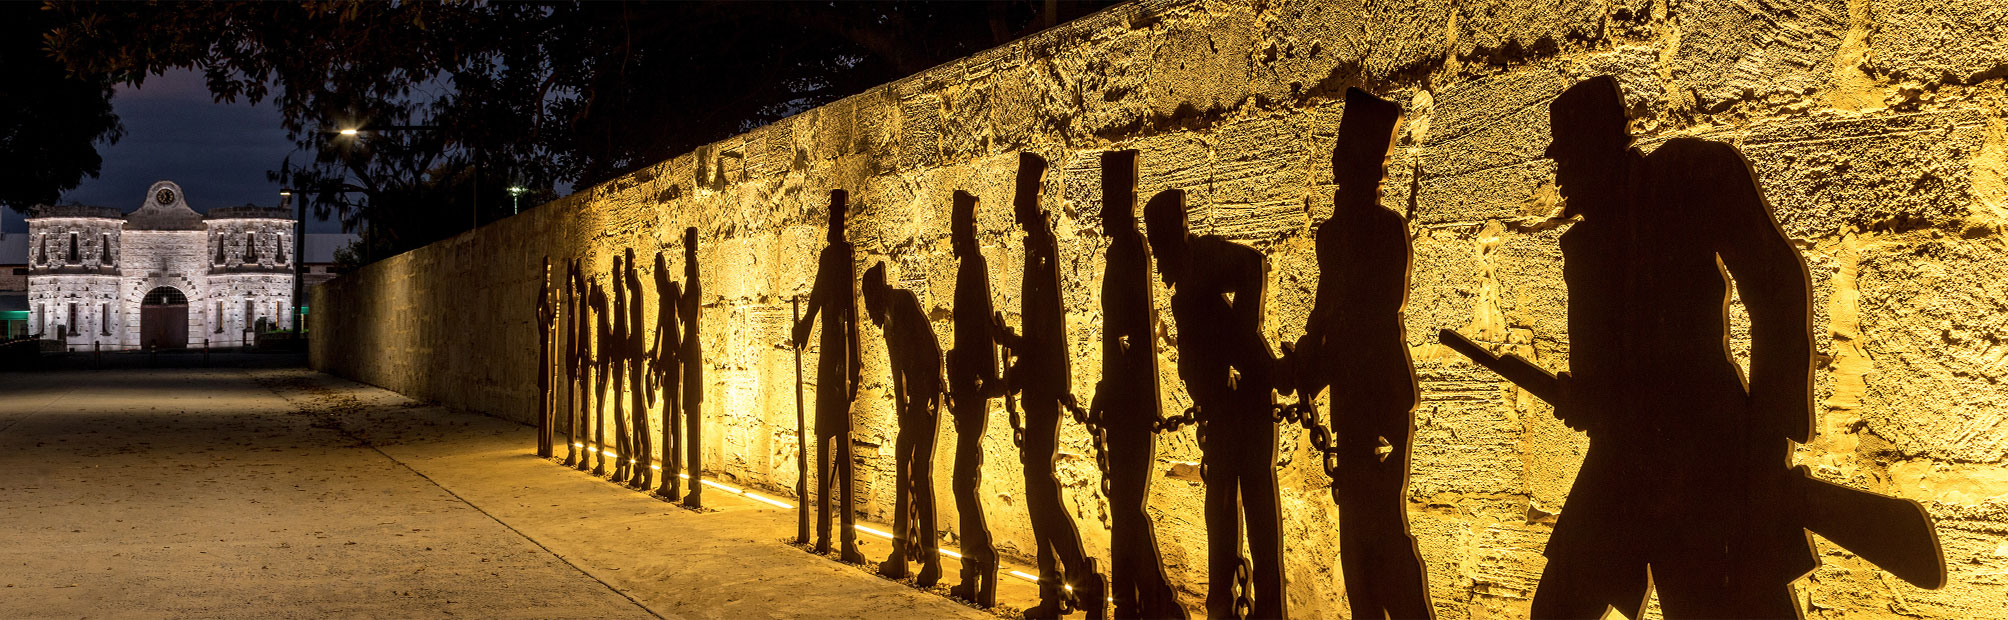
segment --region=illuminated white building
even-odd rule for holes
[[[238,346],[250,339],[261,324],[270,329],[289,329],[294,277],[294,217],[287,209],[248,206],[211,209],[206,216],[190,209],[179,186],[167,180],[152,185],[139,209],[125,214],[114,208],[82,206],[37,206],[28,214],[28,330],[76,347],[133,348],[176,348],[198,346]]]

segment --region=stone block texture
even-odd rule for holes
[[[828,189],[848,189],[861,268],[883,259],[897,285],[914,290],[947,343],[954,272],[946,225],[953,190],[979,196],[977,223],[998,309],[1015,325],[1022,251],[1009,210],[1017,152],[1036,152],[1051,162],[1044,199],[1057,224],[1076,391],[1085,402],[1097,371],[1102,240],[1096,152],[1139,148],[1142,198],[1169,187],[1186,189],[1196,227],[1264,249],[1272,264],[1266,331],[1275,343],[1299,335],[1317,277],[1309,236],[1331,207],[1331,151],[1346,86],[1360,86],[1406,106],[1383,203],[1408,219],[1416,253],[1405,325],[1422,390],[1408,510],[1440,618],[1523,618],[1545,560],[1541,554],[1587,445],[1543,404],[1434,343],[1442,327],[1506,346],[1554,370],[1568,369],[1570,344],[1557,238],[1567,228],[1549,160],[1547,102],[1576,79],[1613,74],[1624,86],[1642,149],[1682,135],[1739,145],[1814,276],[1818,435],[1794,457],[1824,479],[1920,501],[1936,518],[1951,577],[1947,588],[1921,591],[1822,541],[1822,567],[1797,585],[1808,617],[2008,618],[2008,349],[2008,128],[2007,14],[1998,2],[1909,0],[1679,2],[1539,0],[1354,2],[1342,0],[1170,0],[1129,3],[738,136],[331,281],[313,292],[314,367],[415,396],[530,423],[535,410],[538,337],[533,311],[545,259],[556,281],[574,258],[604,282],[615,252],[635,248],[653,316],[653,253],[683,278],[682,229],[698,227],[704,314],[706,461],[713,476],[784,495],[795,484],[794,358],[785,342],[791,297],[806,295],[823,237]],[[1303,618],[1346,615],[1330,486],[1301,431],[1285,431],[1280,453],[1290,605]],[[1168,571],[1189,605],[1207,588],[1197,447],[1189,430],[1161,435],[1151,506]],[[882,334],[865,326],[865,385],[856,412],[862,514],[891,521],[893,415]],[[1000,547],[1024,558],[1034,553],[1005,412],[993,405],[983,497]],[[1108,515],[1088,434],[1067,422],[1058,470],[1091,552],[1106,559]],[[958,535],[947,487],[954,428],[943,424],[935,453],[946,543]],[[1189,405],[1170,345],[1160,342],[1167,411]],[[1747,315],[1733,306],[1731,348],[1747,347]],[[814,350],[806,352],[804,399],[816,389]]]

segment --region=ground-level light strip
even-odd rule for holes
[[[792,510],[796,506],[752,492],[708,480],[700,479],[699,482],[707,486],[774,506],[786,510]],[[891,541],[895,537],[890,533],[854,523],[853,527],[858,531]],[[589,453],[598,453],[617,460],[618,455],[612,451],[586,446],[580,442],[572,445]],[[1011,569],[1008,574],[1026,581],[1036,583],[1037,576]],[[960,560],[964,555],[948,549],[937,549],[941,555]],[[678,473],[679,478],[690,480],[689,474]],[[650,468],[660,472],[662,466],[651,464]],[[636,463],[636,459],[630,459],[630,463]],[[1070,592],[1072,586],[1065,586]]]

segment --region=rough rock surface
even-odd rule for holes
[[[1558,238],[1567,229],[1549,160],[1547,102],[1574,80],[1608,73],[1623,83],[1642,149],[1679,135],[1722,140],[1741,147],[1813,274],[1818,433],[1795,457],[1824,478],[1921,501],[1938,520],[1952,585],[1920,591],[1823,542],[1823,568],[1799,583],[1809,617],[1898,614],[1930,618],[2008,618],[2008,393],[2008,314],[2001,274],[2008,265],[2008,132],[2002,119],[2008,96],[2007,16],[1996,2],[1903,0],[1686,2],[1527,0],[1445,2],[1157,0],[1127,4],[706,147],[545,206],[344,277],[315,292],[316,366],[425,399],[529,420],[537,334],[531,321],[539,261],[581,258],[602,279],[616,250],[663,251],[680,279],[682,228],[700,228],[705,313],[707,462],[726,477],[769,489],[792,489],[795,479],[793,356],[783,341],[790,297],[806,294],[832,187],[851,191],[851,233],[865,265],[884,259],[900,285],[914,289],[946,340],[954,273],[945,224],[951,191],[973,192],[997,306],[1015,324],[1022,248],[1008,210],[1017,151],[1036,152],[1051,161],[1044,201],[1057,223],[1077,394],[1085,398],[1096,378],[1102,248],[1096,152],[1141,149],[1140,199],[1167,188],[1186,189],[1197,226],[1264,249],[1272,263],[1267,331],[1277,342],[1300,333],[1316,278],[1309,233],[1331,208],[1331,151],[1345,86],[1362,86],[1406,106],[1383,203],[1409,219],[1416,249],[1406,325],[1425,400],[1419,410],[1409,513],[1441,618],[1523,617],[1544,560],[1541,553],[1587,444],[1540,403],[1433,343],[1435,329],[1450,328],[1565,370],[1570,349]],[[1292,609],[1309,618],[1345,614],[1333,503],[1302,432],[1285,432],[1281,475]],[[1151,507],[1170,574],[1190,605],[1206,587],[1196,446],[1189,431],[1162,435]],[[865,384],[856,420],[863,513],[889,516],[894,433],[882,339],[866,327]],[[1032,553],[1019,468],[1000,405],[985,437],[989,521],[1007,553]],[[1071,422],[1063,428],[1059,474],[1092,553],[1107,557],[1107,518],[1088,435]],[[1169,346],[1160,341],[1167,411],[1189,405]],[[1747,315],[1735,306],[1731,347],[1747,359]],[[937,478],[946,490],[952,428],[937,438]],[[944,500],[941,522],[954,542],[954,506]],[[804,378],[814,390],[814,351],[808,352]]]

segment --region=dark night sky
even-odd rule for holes
[[[179,71],[147,78],[142,88],[118,87],[112,103],[126,130],[125,137],[113,146],[98,145],[104,163],[98,179],[85,178],[78,188],[65,193],[60,202],[112,207],[128,212],[140,206],[149,185],[159,180],[172,180],[182,186],[191,207],[200,212],[215,207],[244,205],[277,206],[279,184],[266,180],[265,172],[275,169],[294,148],[285,135],[277,108],[268,103],[254,106],[241,102],[227,104],[214,102],[198,73]],[[22,215],[10,209],[0,209],[5,212],[5,231],[24,232],[27,228]],[[338,222],[309,221],[309,233],[341,233]]]

